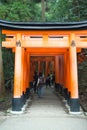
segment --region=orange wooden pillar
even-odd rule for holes
[[[65,98],[68,102],[69,104],[70,96],[70,65],[69,54],[69,50],[67,50],[67,51],[64,55],[64,96]]]
[[[59,81],[59,56],[55,56],[55,81],[58,85]]]
[[[36,61],[32,60],[30,62],[30,82],[34,81],[33,80],[34,73],[36,68],[35,66],[35,62]]]
[[[28,67],[28,71],[27,69],[28,73],[28,84],[30,89],[30,54],[28,53],[27,57]]]
[[[29,98],[30,88],[30,57],[29,53],[26,52],[26,89],[25,96],[25,100]]]
[[[59,71],[60,75],[60,79],[59,77],[60,80],[60,83],[63,87],[64,85],[64,60],[63,55],[60,55],[59,58],[59,67],[60,73]]]
[[[43,61],[41,61],[40,64],[40,72],[43,73]]]
[[[37,61],[34,61],[34,72],[38,71],[37,70],[36,65]]]
[[[64,60],[63,55],[59,55],[59,85],[60,93],[63,93],[64,89],[63,90],[64,84]]]
[[[67,88],[67,61],[66,52],[64,55],[64,87]]]
[[[68,90],[67,83],[68,76],[67,73],[67,61],[66,52],[64,55],[64,97],[66,101],[67,99]]]
[[[33,80],[33,62],[31,60],[30,65],[30,82],[34,81]]]
[[[29,87],[29,55],[26,51],[26,91]]]
[[[23,70],[22,75],[23,75],[22,78],[22,84],[23,82],[22,89],[22,98],[21,96],[22,100],[22,106],[23,106],[26,100],[29,96],[29,93],[27,92],[28,90],[27,91],[28,85],[28,72],[29,74],[28,69],[28,58],[27,58],[28,56],[27,51],[26,53],[25,48],[22,48],[22,72]]]
[[[12,111],[21,111],[22,106],[22,102],[21,98],[22,94],[22,84],[23,86],[22,81],[22,75],[23,77],[22,72],[23,72],[22,69],[22,54],[21,39],[21,34],[17,34],[17,39],[15,51],[15,62],[14,77],[14,93],[12,103]]]
[[[28,54],[25,49],[25,54],[24,65],[25,63],[24,72],[24,94],[25,102],[28,96],[28,93],[29,81],[28,79],[29,77],[28,64],[29,64],[28,57],[29,59]]]
[[[33,85],[33,78],[34,74],[33,69],[34,71],[33,66],[33,62],[30,58],[30,55],[29,58],[30,59],[29,62],[30,60],[29,67],[29,87],[30,89]]]
[[[54,74],[54,60],[52,60],[52,71]]]
[[[47,78],[48,73],[47,69],[48,71],[48,61],[46,61],[46,66],[45,71],[45,75]]]
[[[38,73],[43,72],[43,61],[39,60],[41,61],[38,61]]]
[[[23,91],[25,95],[26,89],[26,60],[25,49],[24,51],[24,64],[23,62],[24,66],[24,76],[23,74],[24,78],[24,85],[23,88],[24,86],[24,91]]]
[[[50,61],[48,61],[47,73],[50,74]]]
[[[21,95],[22,107],[24,104],[24,93],[23,95],[24,91],[24,81],[25,83],[24,78],[24,48],[22,48],[22,65],[21,63],[22,69],[21,80],[22,80],[21,84],[21,88],[22,96]]]
[[[76,47],[75,38],[75,34],[71,34],[70,37],[70,46],[69,50],[70,60],[70,79],[71,83],[70,86],[71,92],[70,107],[70,112],[72,113],[81,111],[80,110],[79,100],[78,91],[78,81],[77,66],[77,60]]]
[[[30,70],[30,66],[29,68],[30,64],[30,58],[29,53],[25,54],[27,55],[27,88],[29,88],[29,81],[30,75],[29,77]]]
[[[24,92],[23,90],[24,94],[26,93],[27,83],[27,59],[26,54],[26,50],[24,50],[24,64],[23,62],[24,66],[24,76],[23,74],[24,78],[24,87],[23,85],[24,88]]]
[[[61,84],[61,55],[59,55],[59,84]]]
[[[39,74],[41,70],[40,69],[40,61],[38,61],[38,72]]]
[[[70,73],[71,72],[70,65],[70,59],[69,50],[67,53],[67,84],[68,92],[71,93],[71,89],[70,86],[71,82]]]
[[[59,76],[59,56],[55,56],[55,88],[58,92],[60,89]]]

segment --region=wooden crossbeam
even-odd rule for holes
[[[3,41],[2,43],[2,47],[11,48],[15,47],[16,45],[16,41]]]
[[[59,41],[59,42],[56,40],[46,42],[46,43],[45,45],[45,41],[39,40],[35,41],[31,41],[27,40],[29,41],[23,41],[21,45],[21,47],[30,48],[38,48],[36,47],[41,48],[41,47],[44,48],[56,48],[54,47],[61,48],[68,48],[69,46],[69,42],[67,41]],[[16,47],[16,41],[3,41],[2,43],[2,47],[11,48]],[[80,40],[82,41],[78,40],[80,41],[75,41],[76,43],[76,47],[79,48],[87,48],[87,41],[84,41]]]
[[[53,41],[49,40],[51,41],[47,40],[49,41],[43,41],[42,39],[40,40],[35,40],[37,41],[33,40],[23,41],[22,46],[23,47],[57,47],[62,48],[66,47],[64,48],[69,47],[69,43],[67,41],[63,41],[51,40]]]
[[[32,56],[31,61],[54,61],[54,57],[53,56],[51,57],[46,56],[48,57],[40,57],[36,56],[38,57],[33,57]]]
[[[71,35],[69,34],[74,33],[76,35],[87,35],[87,30],[76,30],[70,31],[72,30],[65,30],[67,31],[63,30],[26,30],[28,31],[24,30],[14,30],[16,31],[12,30],[2,30],[2,34],[15,35],[18,33],[21,33],[23,35]]]
[[[16,47],[16,43],[17,35],[19,32],[21,35],[21,47],[28,48],[68,48],[70,47],[70,43],[69,39],[70,37],[70,33],[73,32],[75,35],[75,40],[74,38],[76,45],[76,47],[79,48],[87,48],[87,30],[83,30],[79,31],[75,30],[73,31],[62,31],[58,30],[60,31],[55,30],[45,31],[46,30],[38,31],[34,31],[36,30],[32,31],[33,30],[28,31],[22,31],[24,30],[16,31],[6,30],[2,30],[2,33],[5,34],[6,34],[6,41],[3,41],[2,43],[2,47],[4,47],[11,48]]]
[[[64,53],[68,50],[64,48],[30,48],[32,47],[28,48],[25,50],[31,54],[38,54],[36,55],[41,54],[39,55],[43,54],[45,55],[49,54],[54,55],[52,54]]]

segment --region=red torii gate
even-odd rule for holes
[[[2,47],[11,48],[14,53],[15,51],[15,59],[14,80],[14,91],[12,103],[12,111],[15,112],[21,112],[23,106],[25,102],[25,100],[24,100],[26,96],[29,91],[30,85],[29,87],[30,77],[30,56],[34,55],[37,56],[43,55],[44,56],[54,56],[55,58],[55,84],[56,88],[61,88],[61,86],[66,90],[70,97],[69,99],[70,111],[72,113],[79,113],[80,111],[79,99],[78,88],[78,84],[77,63],[77,52],[81,52],[81,48],[87,48],[87,22],[82,22],[76,23],[78,22],[70,23],[24,23],[20,22],[18,23],[12,22],[0,21],[0,26],[2,30],[2,34],[6,34],[6,41],[2,41]]]
[[[54,64],[55,60],[54,56],[31,56],[30,62],[32,63],[31,66],[31,67],[33,71],[33,75],[36,70],[37,71],[39,75],[39,72],[42,72],[42,74],[44,69],[44,76],[46,77],[48,73],[52,72],[50,71],[54,72]],[[52,63],[52,68],[50,68],[50,66]],[[32,74],[31,79],[32,79],[33,76]],[[45,66],[42,65],[45,63]],[[36,66],[36,64],[37,64],[37,65]],[[36,67],[33,67],[34,66]],[[32,81],[32,80],[31,80],[31,81]]]

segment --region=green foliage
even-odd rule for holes
[[[9,12],[8,13],[8,9],[7,5],[1,5],[0,8],[0,19],[6,19],[6,17]]]
[[[38,21],[42,21],[42,16],[41,12],[42,14],[41,5],[40,4],[36,4],[33,17],[33,20],[37,22]],[[37,9],[37,13],[36,11]]]
[[[78,72],[79,86],[80,88],[87,87],[87,61],[85,61],[79,64],[78,65]]]
[[[78,21],[87,20],[87,0],[44,0],[45,8],[45,17],[46,21],[55,21],[59,22],[72,21]],[[41,0],[0,0],[0,19],[11,21],[21,21],[25,22],[32,21],[42,21],[42,9]],[[5,80],[12,78],[13,78],[14,68],[14,53],[13,55],[11,51],[12,50],[3,48],[4,70]],[[79,69],[83,74],[81,67],[84,68],[82,63],[82,67],[80,64]],[[81,78],[81,83],[83,82]],[[86,76],[84,74],[82,75]]]
[[[47,12],[48,14],[46,19],[48,20],[46,21],[57,21],[61,22],[68,21],[78,21],[87,20],[87,6],[86,8],[87,4],[87,1],[85,0],[86,1],[78,0],[55,0],[50,2],[50,0],[48,1],[48,5],[49,11]]]
[[[22,0],[24,1],[20,0],[18,1],[16,0],[13,2],[12,1],[8,4],[5,3],[5,4],[2,3],[0,7],[0,19],[2,19],[10,21],[20,21],[24,22],[27,21],[25,22],[30,21],[39,21],[41,17],[41,6],[36,4],[33,2],[28,2],[28,0]]]
[[[75,21],[86,20],[87,18],[87,10],[86,5],[87,7],[87,1],[85,0],[86,1],[80,0],[44,0],[45,8],[45,17],[46,21],[58,21],[62,22],[67,21]],[[15,1],[11,0],[0,0],[0,19],[3,19],[13,21],[42,21],[42,11],[41,0],[13,0]]]
[[[11,18],[11,21],[30,21],[30,9],[28,5],[18,2],[15,2],[9,6],[9,13],[7,19],[10,20]]]
[[[0,17],[1,19],[5,19],[11,21],[30,21],[30,16],[31,18],[30,13],[30,9],[29,5],[21,3],[22,2],[15,2],[8,5],[9,6],[5,5],[1,5],[3,6],[0,8],[1,11],[0,12]]]
[[[13,79],[14,75],[14,52],[13,54],[11,49],[2,48],[3,56],[3,60],[4,74],[5,82],[10,79]]]
[[[0,98],[0,103],[3,102],[5,102],[5,98]]]

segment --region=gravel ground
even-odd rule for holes
[[[80,92],[80,103],[84,111],[87,112],[87,92]]]
[[[10,108],[11,108],[12,99],[12,95],[10,94],[8,94],[8,97],[2,98],[0,98],[0,112],[5,112]],[[79,95],[80,99],[80,103],[84,110],[85,111],[87,112],[87,91],[86,90],[82,91],[84,90],[80,90],[80,94]]]

